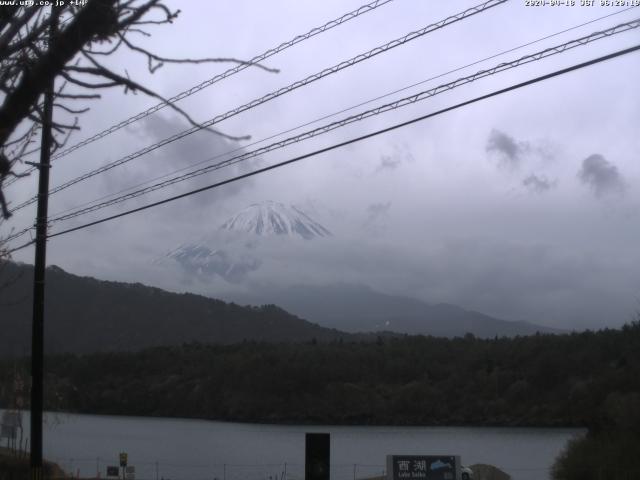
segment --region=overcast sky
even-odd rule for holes
[[[272,253],[309,282],[354,281],[387,292],[438,302],[445,301],[501,317],[567,328],[618,326],[632,318],[640,307],[640,203],[640,54],[635,53],[482,102],[246,180],[49,241],[48,261],[72,272],[101,278],[153,283],[180,291],[192,288],[180,278],[160,279],[150,263],[176,245],[214,232],[226,218],[250,204],[269,199],[302,206],[334,234],[330,240],[309,243],[294,251]],[[51,215],[238,148],[247,151],[275,140],[249,146],[253,142],[605,15],[620,13],[444,76],[312,125],[315,126],[415,93],[640,16],[639,7],[625,12],[616,7],[528,7],[523,0],[515,0],[437,31],[221,123],[217,128],[233,136],[252,135],[251,141],[232,142],[205,130],[50,197]],[[201,122],[316,72],[477,4],[471,1],[398,0],[270,58],[264,65],[280,69],[278,75],[252,67],[179,103]],[[183,11],[173,25],[156,28],[151,39],[140,38],[140,43],[165,56],[249,58],[360,6],[360,1],[194,1],[174,3]],[[138,199],[52,226],[54,232],[178,193],[425,114],[521,81],[639,43],[640,30],[633,30],[456,89],[398,111],[385,114]],[[57,161],[51,171],[52,186],[190,127],[178,114],[166,109]],[[229,68],[229,64],[165,66],[150,76],[143,57],[126,52],[112,59],[112,65],[169,97]],[[147,97],[115,91],[106,93],[83,118],[79,140],[156,103]],[[7,196],[16,204],[36,193],[35,177],[8,187]],[[32,225],[34,210],[26,208],[0,229]],[[33,263],[32,248],[15,254],[17,260]],[[226,285],[212,284],[210,295],[223,295]],[[286,273],[275,270],[262,273],[272,278]]]

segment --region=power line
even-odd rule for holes
[[[640,50],[639,45],[622,50],[541,76],[472,99],[419,117],[342,142],[272,165],[200,188],[156,202],[82,225],[48,235],[51,238],[75,231],[151,208],[231,183],[300,161],[307,158],[339,148],[428,119],[435,116],[517,89],[605,61],[614,58]]]
[[[289,144],[329,131],[326,125],[314,131],[306,132],[296,136],[257,150],[233,157],[217,164],[199,169],[152,186],[117,197],[107,202],[96,204],[101,198],[85,204],[92,206],[86,208],[82,205],[65,210],[54,216],[52,221],[61,221],[113,205],[165,187],[175,183],[225,167],[285,146],[282,142]],[[481,73],[485,76],[490,73],[495,73],[498,68],[502,70],[520,65],[527,60],[531,61],[541,59],[543,55],[549,56],[566,50],[573,47],[587,44],[594,40],[606,37],[638,26],[637,21],[618,25],[607,30],[596,32],[584,37],[522,57],[509,63],[505,62],[492,69],[482,71],[477,73],[417,94],[424,99],[428,95],[432,96],[459,85],[462,81],[473,81]],[[271,136],[250,145],[253,145],[289,132],[359,106],[410,88],[478,63],[538,42],[548,38],[585,25],[582,24],[562,31],[485,58],[464,66],[422,81],[341,111]],[[400,102],[408,102],[416,96],[411,96],[372,110],[341,120],[350,124],[359,116],[374,112],[381,113],[380,109],[392,106]],[[211,161],[243,149],[243,146],[196,163],[197,165]],[[31,228],[27,228],[9,237],[14,239],[28,233]],[[173,172],[155,179],[163,178],[178,172]],[[600,18],[605,18],[614,14],[610,14]],[[68,215],[63,215],[67,212],[74,212]],[[194,166],[190,166],[180,170],[184,170]],[[586,24],[599,20],[595,19]],[[114,196],[109,194],[106,198]]]
[[[635,46],[568,67],[513,85],[492,92],[419,117],[342,142],[266,167],[178,195],[174,196],[114,215],[51,234],[47,238],[52,238],[83,229],[148,209],[231,183],[272,170],[339,148],[431,118],[490,98],[587,67],[640,50],[640,44]],[[9,251],[11,253],[27,247],[34,242],[30,242]]]
[[[164,102],[159,103],[146,110],[124,120],[54,155],[52,161],[61,158],[80,148],[107,136],[166,107],[168,104],[175,103],[196,93],[201,90],[267,59],[299,43],[347,22],[386,4],[394,0],[376,0],[371,2],[328,22],[321,26],[314,28],[303,34],[298,35],[292,39],[267,50],[244,63],[235,66],[197,85],[175,95]],[[25,171],[29,173],[35,170],[34,166]],[[12,178],[12,182],[7,182],[7,186],[16,181]]]
[[[305,33],[297,36],[252,58],[246,63],[240,64],[168,99],[168,103],[174,103],[190,96],[199,91],[212,85],[249,67],[253,64],[259,63],[297,44],[360,16],[388,3],[394,0],[377,0],[347,13],[336,19],[330,21],[319,27],[316,27]],[[166,103],[162,102],[103,131],[55,155],[54,159],[60,158],[92,142],[118,130],[166,107]]]
[[[638,7],[631,7],[608,14],[554,33],[483,58],[440,74],[398,89],[329,114],[324,115],[315,119],[257,140],[246,145],[229,150],[193,164],[170,172],[106,195],[85,203],[57,212],[57,217],[71,211],[91,205],[111,197],[119,196],[125,192],[132,190],[197,166],[237,152],[299,129],[340,114],[410,89],[423,84],[489,60],[557,36],[582,27],[625,12]]]
[[[10,235],[5,238],[1,239],[2,243],[7,243],[17,238],[18,238],[31,231],[34,227],[28,227]]]
[[[216,116],[200,125],[188,129],[155,143],[113,162],[107,164],[64,183],[50,190],[49,195],[54,194],[73,185],[135,159],[182,138],[279,97],[299,88],[306,86],[329,75],[334,74],[342,70],[374,57],[380,54],[419,38],[427,34],[482,12],[506,2],[508,0],[489,0],[481,4],[449,17],[361,54],[288,85],[241,106]],[[37,195],[13,208],[12,213],[17,211],[37,201]]]
[[[478,60],[474,62],[413,84],[341,110],[321,117],[303,124],[251,143],[245,146],[252,146],[317,122],[381,99],[455,72],[525,47],[602,20],[617,15],[621,14],[638,7],[635,5],[588,21],[546,36]],[[357,16],[358,12],[364,9],[375,8],[384,4],[382,3],[373,2],[360,8],[326,24],[322,27],[317,27],[304,35],[308,35],[315,30],[319,30],[334,22],[343,23],[348,20],[340,21],[344,18],[353,14]],[[95,202],[151,182],[192,167],[185,167],[163,175],[112,194],[110,194],[88,203],[93,203]],[[213,160],[222,156],[242,149],[244,147],[240,147],[227,152],[197,163],[193,166]],[[137,121],[137,115],[122,122],[123,126]],[[181,99],[177,97],[191,91],[187,90],[169,99],[169,102]],[[12,178],[5,183],[5,188],[18,180],[17,178]],[[108,130],[115,128],[114,126],[96,135],[106,136]],[[215,79],[215,77],[208,81],[191,88],[198,88],[206,83]],[[39,151],[36,149],[24,154],[24,156]],[[91,137],[85,140],[87,142],[99,139]],[[34,171],[36,167],[32,167],[25,172],[28,173]],[[166,104],[162,103],[151,108],[162,107]],[[278,49],[289,42],[286,42],[272,50]],[[305,36],[300,34],[297,38]],[[53,159],[59,158],[54,155]],[[141,115],[146,112],[142,112],[138,115]],[[83,145],[78,144],[78,148]],[[294,38],[291,42],[297,39]],[[125,124],[123,122],[129,122]]]
[[[480,79],[561,53],[574,48],[585,45],[597,40],[640,27],[640,19],[625,23],[600,32],[595,32],[587,36],[531,54],[509,62],[504,62],[492,68],[480,71],[473,74],[413,95],[359,113],[300,134],[236,156],[216,164],[204,167],[107,201],[73,211],[73,212],[52,218],[51,223],[66,220],[120,203],[169,186],[255,157],[329,132],[353,123],[390,111],[410,105]]]

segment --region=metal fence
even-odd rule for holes
[[[305,468],[303,463],[291,463],[285,462],[252,464],[178,463],[159,460],[152,462],[136,462],[134,475],[124,475],[129,480],[304,480]],[[98,479],[103,480],[116,480],[124,478],[119,468],[120,477],[107,476],[107,466],[117,465],[117,459],[97,458],[55,458],[49,459],[55,463],[65,472],[66,476],[44,474],[44,480]],[[330,468],[330,480],[361,480],[378,478],[386,476],[386,466],[381,464],[332,464]],[[640,471],[610,468],[590,469],[585,471],[584,479],[601,480],[640,480]],[[532,468],[504,467],[513,480],[534,478],[542,480],[552,478],[550,468]],[[24,469],[12,472],[3,471],[0,464],[0,480],[30,480],[28,461],[24,461]]]
[[[134,466],[136,472],[128,476],[131,480],[304,480],[305,464],[284,462],[276,463],[250,464],[212,464],[175,463],[158,460],[154,462],[137,462]],[[118,465],[116,460],[110,461],[98,457],[94,458],[56,458],[50,459],[69,475],[67,478],[117,480],[117,477],[107,477],[107,467]],[[361,480],[385,475],[385,465],[349,464],[333,464],[330,468],[330,475],[332,480]],[[13,474],[0,472],[0,480],[22,480],[24,473]],[[48,480],[55,480],[51,477],[44,477]],[[122,480],[122,469],[120,469],[120,477]]]

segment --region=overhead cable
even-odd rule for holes
[[[270,93],[213,118],[197,126],[192,127],[110,163],[77,177],[49,190],[50,196],[71,186],[126,163],[182,138],[279,97],[297,89],[303,87],[323,78],[381,54],[430,33],[504,3],[509,0],[488,0],[488,1],[418,30],[342,62]],[[35,196],[15,207],[11,212],[17,211],[37,201],[37,196]]]
[[[329,131],[328,127],[335,126],[338,122],[333,123],[265,147],[233,157],[222,162],[193,171],[127,194],[116,197],[108,201],[98,203],[102,198],[87,203],[79,206],[67,209],[52,216],[50,223],[69,219],[116,204],[194,177],[237,163],[302,140]],[[423,99],[451,89],[478,78],[480,74],[484,76],[497,69],[504,69],[508,66],[513,67],[548,56],[553,55],[574,47],[584,45],[598,39],[605,38],[615,33],[620,33],[629,29],[638,27],[640,20],[620,24],[603,31],[593,33],[587,36],[525,56],[511,62],[504,62],[490,70],[484,70],[477,73],[417,94]],[[415,96],[410,96],[389,104],[347,118],[340,121],[351,123],[362,115],[371,114],[384,107],[391,107],[399,102],[409,101]],[[243,149],[240,147],[197,163],[196,165],[208,162]],[[393,94],[412,87],[409,86],[355,106],[342,111],[350,109]],[[332,114],[280,133],[287,133],[298,129],[304,126],[334,115]],[[10,239],[14,239],[29,232],[32,228],[27,228],[15,234]],[[548,38],[544,38],[507,50],[503,54]],[[464,66],[431,78],[438,78],[467,67]],[[430,81],[428,79],[412,85],[413,86]],[[488,59],[501,55],[501,53],[485,58]],[[266,138],[270,139],[281,135],[277,134]],[[486,59],[471,63],[467,66],[473,65]],[[159,178],[164,178],[169,175],[165,175]],[[109,194],[106,198],[114,196]],[[258,141],[253,144],[262,143]]]
[[[519,58],[509,62],[503,62],[492,68],[485,70],[481,70],[471,75],[456,80],[377,107],[359,113],[268,145],[233,157],[213,165],[207,166],[166,180],[110,200],[76,210],[72,212],[51,218],[51,223],[70,219],[91,212],[108,207],[201,175],[238,163],[293,144],[301,142],[374,116],[410,105],[483,78],[549,57],[592,42],[623,32],[640,27],[640,19],[625,23],[600,32],[595,32],[587,36],[531,54]]]
[[[358,8],[307,32],[296,36],[292,39],[268,50],[252,58],[245,63],[240,64],[168,99],[169,103],[174,103],[190,96],[253,65],[261,62],[299,43],[347,22],[386,4],[394,0],[377,0]],[[53,156],[53,159],[58,159],[88,144],[152,114],[166,107],[167,103],[162,102],[105,130],[70,147]]]
[[[263,173],[333,150],[377,136],[457,109],[484,100],[558,76],[640,50],[640,44],[635,46],[606,55],[544,75],[501,89],[492,92],[419,117],[342,142],[265,167],[225,180],[137,208],[71,228],[50,234],[47,238],[52,238],[103,223],[183,198]]]
[[[557,36],[621,13],[636,7],[629,8],[611,13],[528,42],[491,55],[448,71],[381,95],[306,122],[252,142],[246,145],[240,146],[192,164],[152,178],[120,190],[97,198],[88,202],[57,212],[54,216],[59,216],[65,213],[97,203],[108,198],[117,197],[127,192],[190,169],[202,164],[210,162],[264,142],[338,115],[391,96],[445,76],[503,55]]]
[[[474,98],[401,123],[397,124],[342,142],[278,163],[259,169],[178,195],[174,196],[114,215],[71,228],[50,234],[47,238],[52,238],[84,229],[171,202],[247,178],[254,176],[339,148],[371,138],[375,136],[414,124],[463,107],[512,91],[562,75],[640,50],[640,44],[602,56],[568,67],[516,84]],[[30,242],[8,251],[11,253],[27,247],[34,242]]]
[[[377,0],[360,7],[307,32],[296,36],[294,38],[253,57],[245,63],[239,64],[201,83],[175,95],[164,102],[159,103],[104,130],[59,152],[52,156],[52,161],[64,157],[76,150],[111,134],[164,108],[169,104],[175,103],[243,70],[261,62],[299,43],[349,21],[393,1],[394,0]],[[30,167],[26,172],[33,172],[36,167]],[[7,182],[8,186],[14,182]]]

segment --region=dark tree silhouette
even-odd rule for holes
[[[167,58],[139,46],[135,38],[150,36],[149,30],[155,27],[170,24],[177,18],[179,11],[172,11],[160,0],[88,0],[82,7],[70,4],[54,7],[26,6],[0,6],[0,152],[9,162],[7,173],[34,147],[33,142],[42,123],[42,96],[52,79],[57,80],[54,94],[53,151],[60,149],[67,141],[71,132],[80,129],[78,115],[87,111],[86,101],[100,98],[99,90],[123,86],[125,92],[140,92],[159,99],[181,114],[193,125],[198,125],[188,114],[146,86],[129,77],[126,71],[119,73],[104,65],[104,59],[121,49],[127,49],[142,56],[152,74],[166,63],[181,63],[227,62],[249,64],[235,58],[207,58],[199,59]],[[252,64],[267,71],[278,71],[256,64]]]

